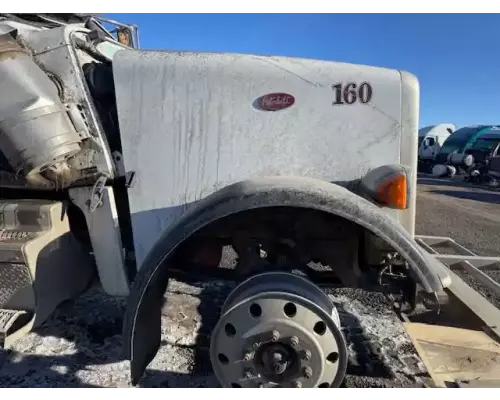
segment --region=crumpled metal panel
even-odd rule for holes
[[[75,111],[72,106],[76,106],[87,125],[88,132],[80,132],[82,139],[90,133],[98,146],[90,146],[87,140],[81,144],[83,150],[77,156],[78,162],[77,166],[82,162],[82,168],[88,168],[97,167],[100,172],[110,177],[114,177],[114,164],[110,153],[109,146],[98,115],[91,99],[81,67],[85,63],[89,63],[95,60],[76,48],[73,42],[75,38],[84,38],[90,31],[78,25],[79,24],[28,33],[25,38],[33,52],[33,56],[37,63],[42,66],[45,71],[57,77],[63,85],[62,102],[69,107],[70,114]]]
[[[23,171],[25,175],[35,170],[40,170],[76,154],[80,149],[79,143],[80,139],[59,99],[57,87],[19,44],[11,38],[5,36],[0,38],[0,74],[3,78],[0,82],[0,150],[4,153],[10,164],[15,171]]]

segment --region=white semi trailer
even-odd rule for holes
[[[251,55],[138,50],[137,28],[89,15],[71,14],[0,14],[0,190],[0,339],[7,348],[33,328],[45,321],[62,301],[79,296],[96,277],[108,295],[129,296],[123,329],[124,350],[130,362],[132,384],[137,383],[160,346],[160,312],[169,276],[192,275],[217,276],[221,272],[241,283],[228,297],[211,338],[210,353],[214,372],[223,387],[337,387],[343,382],[347,363],[347,348],[336,307],[318,285],[332,284],[388,291],[403,316],[421,306],[437,314],[459,298],[462,308],[498,336],[500,327],[499,311],[452,273],[453,266],[461,262],[481,277],[479,267],[496,263],[498,259],[476,256],[449,239],[415,236],[419,91],[418,79],[408,72],[325,61]],[[219,268],[228,247],[237,255],[234,268]],[[441,254],[444,245],[460,249],[460,255]]]

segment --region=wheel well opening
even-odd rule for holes
[[[383,262],[385,254],[390,252],[390,248],[365,228],[342,217],[318,210],[294,207],[269,207],[242,211],[217,220],[206,226],[189,237],[175,251],[172,258],[175,272],[185,275],[200,273],[223,279],[240,280],[252,274],[274,270],[288,271],[301,274],[321,283],[348,286],[359,286],[360,282],[373,266]]]

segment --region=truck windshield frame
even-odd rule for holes
[[[471,150],[488,151],[492,151],[496,149],[500,143],[500,136],[497,138],[481,138],[480,136],[470,148]]]
[[[456,152],[461,153],[467,148],[470,147],[470,144],[474,139],[476,137],[486,129],[491,129],[491,126],[479,126],[475,127],[465,127],[458,130],[454,133],[446,140],[441,148],[440,153],[445,154],[449,154],[456,151]]]

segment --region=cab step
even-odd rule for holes
[[[89,285],[94,273],[92,258],[71,233],[66,208],[63,202],[43,200],[4,200],[0,201],[0,347],[8,348],[18,339],[46,320],[61,302],[73,298],[82,292]]]

